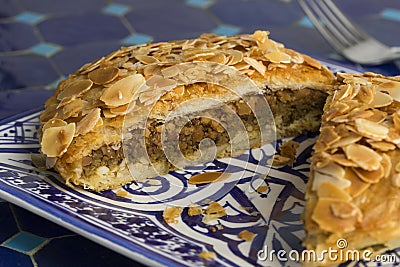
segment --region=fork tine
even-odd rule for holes
[[[331,0],[325,0],[325,5],[329,6],[328,7],[335,15],[339,20],[341,25],[342,25],[347,29],[351,36],[357,37],[359,39],[363,40],[368,39],[368,35],[362,30],[359,28],[347,18]]]
[[[341,36],[343,36],[349,44],[349,45],[353,45],[359,42],[365,38],[360,37],[357,30],[352,26],[352,31],[347,27],[352,24],[342,13],[330,0],[326,0],[324,1],[317,1],[321,10],[326,16],[330,23],[326,25],[329,27],[335,27]]]
[[[329,43],[337,50],[341,50],[348,46],[350,44],[348,44],[345,39],[343,43],[344,38],[338,32],[335,36],[331,30],[332,27],[328,28],[325,22],[326,18],[322,23],[319,19],[319,17],[325,17],[324,15],[319,8],[314,2],[305,0],[298,0],[298,2],[308,17],[313,23],[318,30]],[[337,36],[341,36],[338,39]],[[337,31],[334,27],[333,29]]]

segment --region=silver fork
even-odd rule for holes
[[[354,24],[344,15],[332,1],[328,0],[297,0],[305,13],[325,39],[330,43],[335,50],[352,62],[368,65],[376,65],[395,60],[400,58],[400,47],[390,47],[380,42],[369,35]]]

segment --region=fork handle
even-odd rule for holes
[[[398,54],[400,57],[400,46],[393,46],[395,47],[390,47],[390,50],[394,53]]]

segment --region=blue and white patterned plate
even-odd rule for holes
[[[300,265],[293,262],[281,263],[275,257],[272,261],[264,261],[256,256],[266,246],[272,250],[302,250],[301,241],[304,236],[303,226],[300,217],[304,207],[304,195],[309,169],[309,159],[316,135],[296,137],[295,141],[299,142],[298,155],[293,167],[272,168],[269,173],[269,179],[254,179],[266,171],[262,168],[255,168],[260,161],[270,157],[275,153],[274,145],[267,145],[261,154],[255,150],[247,152],[251,160],[244,162],[238,158],[231,163],[244,174],[240,180],[210,187],[198,194],[202,199],[217,198],[219,203],[224,207],[228,215],[215,221],[213,227],[203,222],[201,216],[188,216],[187,208],[184,209],[177,223],[167,224],[162,217],[168,199],[182,199],[188,194],[195,195],[200,187],[182,187],[186,190],[176,190],[173,184],[186,184],[189,177],[204,171],[223,171],[227,164],[222,160],[216,160],[200,170],[195,168],[179,171],[141,183],[128,185],[121,188],[100,193],[94,193],[66,186],[56,173],[49,171],[43,172],[34,167],[31,161],[31,153],[36,153],[39,147],[37,131],[39,127],[38,118],[40,110],[35,110],[0,122],[0,197],[36,213],[120,253],[150,266],[274,266],[283,264],[289,266]],[[236,236],[243,230],[249,230],[256,235],[251,242],[241,240]],[[216,253],[216,259],[204,259],[198,255],[203,251],[211,251]],[[223,189],[217,186],[227,186],[232,189],[216,198],[215,194]],[[329,65],[333,71],[349,71],[338,66]],[[268,190],[261,192],[254,190],[261,185],[266,185]]]

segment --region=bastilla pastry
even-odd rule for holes
[[[162,174],[175,168],[168,160],[161,145],[161,132],[167,120],[174,121],[168,117],[169,112],[187,100],[213,98],[234,110],[243,122],[250,137],[250,147],[260,146],[260,130],[253,112],[247,103],[222,86],[201,82],[210,73],[222,81],[232,82],[231,71],[235,76],[239,73],[256,85],[256,90],[238,87],[242,96],[260,94],[268,103],[274,116],[277,138],[293,136],[309,131],[318,131],[324,103],[335,82],[335,77],[327,68],[314,59],[287,48],[269,38],[267,32],[257,30],[254,34],[229,37],[205,34],[196,39],[167,42],[125,47],[81,68],[59,84],[54,94],[45,104],[45,109],[41,114],[41,152],[46,156],[49,167],[54,167],[68,183],[96,191],[112,189],[136,180],[140,181],[155,175],[147,169],[148,162],[135,152],[141,147],[136,140],[144,132],[145,137],[144,144],[151,163]],[[217,121],[206,117],[200,118],[192,116],[192,120],[183,126],[179,134],[179,149],[185,157],[190,158],[198,153],[200,141],[205,138],[212,139],[218,148],[217,156],[230,156],[230,141],[226,129]],[[199,103],[177,113],[176,117],[187,117],[191,114],[206,114],[210,108],[210,100]],[[130,145],[128,155],[124,154],[123,128],[130,130],[124,137]],[[131,175],[126,162],[127,157],[139,172]],[[193,84],[179,84],[186,79],[201,81]],[[138,126],[145,118],[146,124],[143,129]],[[160,90],[163,94],[160,99],[156,97]],[[222,66],[230,70],[219,71]]]

